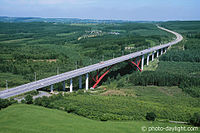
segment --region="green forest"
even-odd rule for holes
[[[150,47],[157,45],[157,44],[167,42],[172,39],[173,35],[167,33],[158,29],[155,25],[151,24],[130,23],[116,24],[70,24],[34,22],[26,23],[2,23],[1,21],[0,26],[0,76],[0,88],[5,88],[7,79],[9,88],[26,83],[30,82],[35,80],[34,76],[36,75],[38,80],[47,77],[79,68],[105,60],[112,59],[113,57],[117,57]],[[132,49],[126,49],[126,47],[132,47]]]
[[[32,104],[48,108],[60,110],[98,121],[130,121],[137,120],[142,121],[147,120],[147,114],[153,114],[155,120],[160,122],[181,121],[199,127],[200,109],[200,21],[172,21],[170,22],[160,22],[156,24],[179,33],[184,37],[183,41],[169,48],[166,53],[156,59],[147,66],[144,67],[144,71],[140,72],[128,62],[123,62],[112,67],[111,71],[104,78],[96,89],[85,92],[84,89],[78,91],[78,79],[74,78],[74,93],[63,92],[61,83],[56,84],[55,91],[59,93],[50,97],[43,97],[32,99],[32,93],[39,94],[36,92],[31,92],[21,102],[25,104]],[[0,84],[1,90],[5,89],[7,79],[9,88],[29,82],[34,81],[36,76],[37,80],[54,75],[97,63],[134,52],[169,42],[175,39],[174,35],[158,29],[154,23],[138,23],[130,22],[122,23],[72,24],[33,22],[27,23],[0,23]],[[9,100],[0,100],[3,108],[16,103],[12,98]],[[90,76],[90,87],[94,84]],[[44,90],[49,90],[49,88],[42,88]],[[97,74],[92,71],[91,75]]]

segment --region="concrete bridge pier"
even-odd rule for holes
[[[82,76],[79,76],[79,89],[82,89]]]
[[[159,56],[159,50],[157,50],[157,59]]]
[[[152,53],[152,61],[154,61],[154,50]]]
[[[51,85],[50,88],[50,93],[53,93],[53,85]]]
[[[63,81],[63,91],[65,91],[65,81]]]
[[[144,62],[144,55],[142,55],[142,59],[141,66],[141,70],[143,70]]]
[[[87,72],[86,77],[86,88],[85,86],[86,90],[87,91],[89,87],[89,77]]]
[[[167,51],[167,47],[164,48],[164,53],[168,52]]]
[[[149,52],[147,55],[147,67],[149,64]]]
[[[70,79],[70,92],[73,92],[73,81],[74,80]]]
[[[161,56],[163,53],[163,49],[161,47]]]

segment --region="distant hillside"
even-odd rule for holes
[[[119,23],[128,22],[130,21],[118,20],[103,20],[87,19],[71,18],[48,18],[32,17],[14,17],[0,16],[0,22],[48,22],[63,23]]]

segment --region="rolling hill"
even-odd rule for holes
[[[55,110],[31,105],[17,104],[18,105],[13,105],[5,109],[0,111],[0,133],[69,133],[67,132],[74,133],[103,133],[101,132],[108,133],[137,133],[142,133],[141,127],[146,126],[146,127],[153,126],[184,126],[182,125],[173,124],[154,122],[136,121],[122,122],[106,121],[108,122],[95,121],[71,114],[69,114],[63,111]]]

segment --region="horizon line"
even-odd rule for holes
[[[0,17],[16,18],[37,18],[52,19],[74,19],[87,20],[91,20],[106,21],[118,21],[133,22],[137,22],[141,21],[146,22],[162,22],[175,21],[200,21],[200,18],[199,20],[195,19],[191,19],[191,20],[188,19],[184,20],[179,19],[175,20],[177,19],[162,20],[136,20],[120,19],[103,19],[91,18],[87,18],[71,17],[49,17],[33,16],[14,16],[0,15]]]

